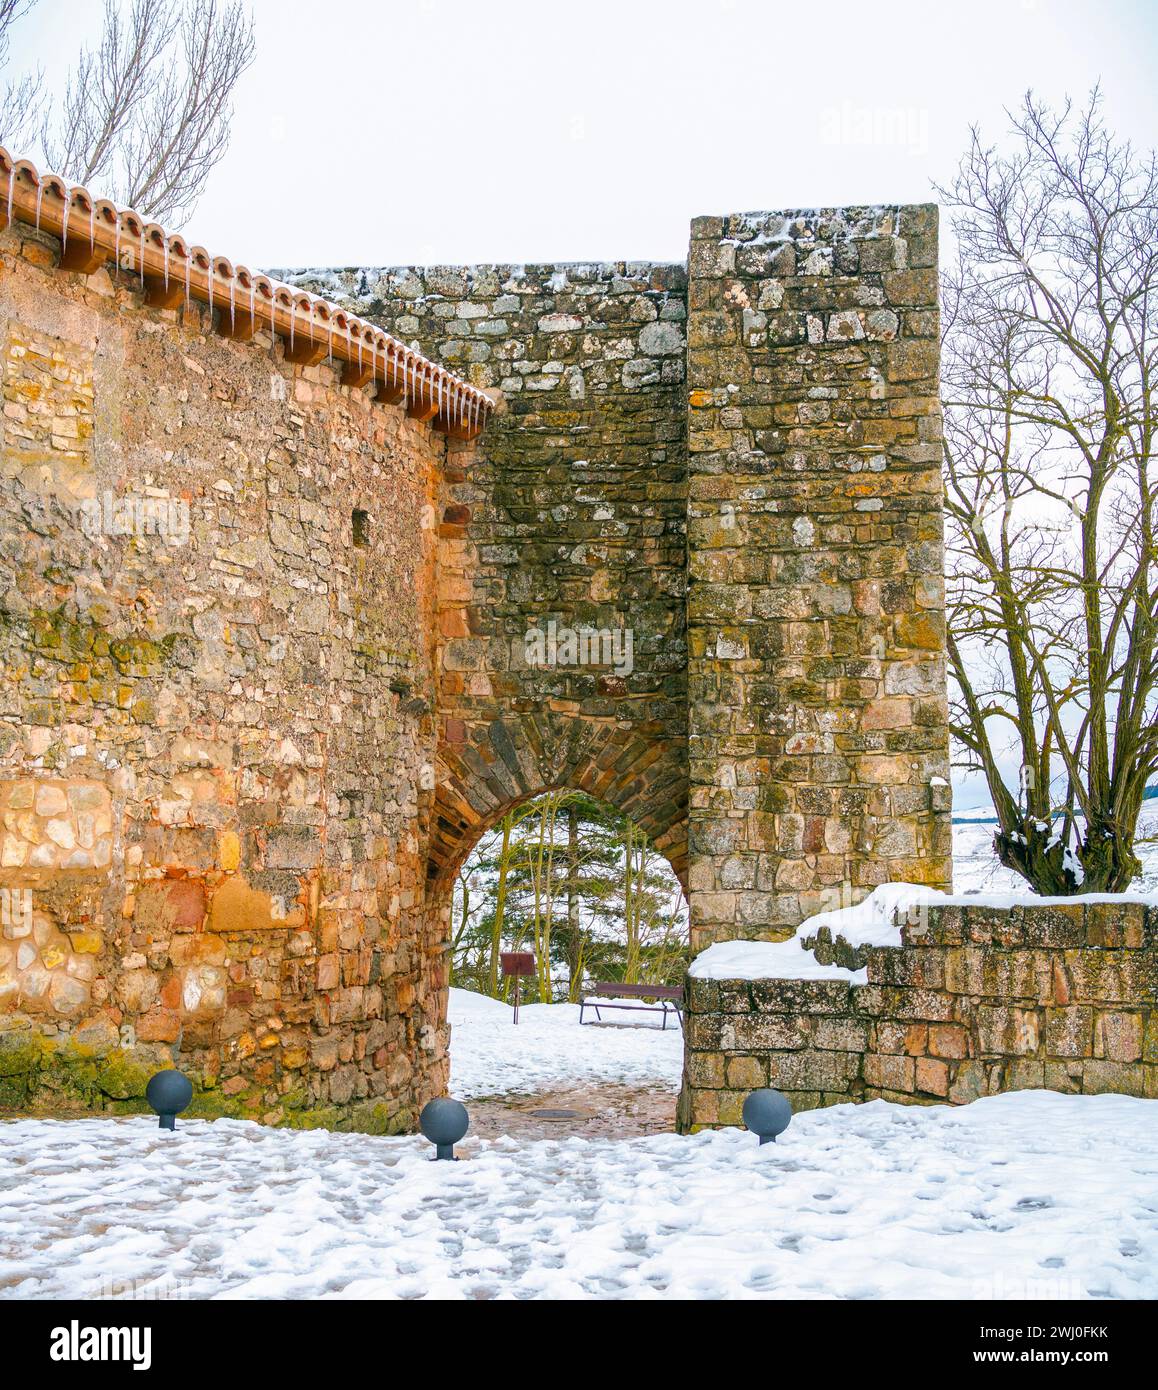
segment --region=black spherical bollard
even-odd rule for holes
[[[467,1109],[461,1102],[447,1098],[440,1098],[429,1101],[420,1114],[419,1123],[423,1136],[436,1146],[436,1160],[454,1160],[453,1146],[465,1136],[469,1127],[469,1117]]]
[[[745,1100],[742,1111],[743,1122],[748,1129],[759,1136],[760,1145],[771,1142],[788,1127],[792,1117],[792,1109],[789,1101],[782,1093],[774,1089],[762,1089],[751,1092]]]
[[[175,1117],[187,1108],[193,1098],[193,1087],[189,1080],[177,1070],[165,1070],[154,1075],[147,1084],[146,1101],[159,1116],[159,1128],[175,1130]]]

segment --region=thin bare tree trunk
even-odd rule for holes
[[[580,988],[581,951],[579,917],[578,873],[579,861],[578,826],[578,809],[573,802],[569,802],[567,808],[568,835],[567,846],[567,923],[568,998],[570,1002],[577,1002]]]
[[[511,850],[511,837],[514,820],[513,813],[509,812],[501,819],[502,835],[499,860],[499,872],[496,890],[496,904],[492,928],[489,967],[489,994],[495,998],[500,998],[499,975],[500,956],[507,898],[507,884]]]

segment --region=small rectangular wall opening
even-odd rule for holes
[[[352,530],[353,546],[360,548],[366,548],[370,542],[370,516],[368,511],[355,508],[352,512]]]

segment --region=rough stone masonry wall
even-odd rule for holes
[[[56,272],[57,242],[18,226],[0,236],[0,817],[0,1107],[140,1109],[146,1077],[176,1062],[197,1082],[196,1110],[298,1124],[411,1129],[418,1105],[445,1088],[442,943],[424,921],[425,848],[432,802],[422,770],[434,761],[433,531],[429,525],[445,445],[429,429],[338,384],[331,367],[291,368],[265,337],[248,344],[224,342],[198,305],[177,313],[142,308],[136,281]],[[188,510],[189,533],[109,535],[80,508],[135,500]],[[367,512],[369,535],[353,537],[353,510]]]
[[[506,807],[547,788],[580,786],[632,815],[683,876],[686,864],[687,744],[685,604],[685,272],[683,266],[609,263],[415,268],[292,273],[289,278],[352,304],[362,314],[502,397],[504,412],[489,425],[467,472],[450,457],[440,514],[441,736],[431,870],[442,881]],[[632,632],[632,669],[618,672],[610,662],[535,670],[525,664],[526,633],[556,629]]]
[[[887,207],[702,218],[693,223],[689,265],[688,602],[690,766],[690,893],[693,945],[738,938],[777,939],[816,911],[858,900],[880,882],[901,880],[947,887],[951,878],[938,380],[937,234],[936,207]]]
[[[682,1129],[737,1123],[748,1091],[770,1085],[786,1092],[795,1109],[880,1098],[910,1103],[961,1103],[1007,1090],[1043,1088],[1070,1093],[1116,1092],[1158,1099],[1158,907],[1127,901],[1073,903],[1022,906],[938,905],[902,927],[902,947],[852,949],[825,929],[813,946],[820,961],[867,972],[867,984],[833,980],[688,981],[685,1072],[679,1113]]]

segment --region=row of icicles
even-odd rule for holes
[[[378,356],[381,351],[383,381],[391,354],[403,360],[402,383],[405,402],[421,387],[431,400],[437,400],[437,414],[449,408],[451,426],[476,431],[490,402],[485,395],[444,371],[382,330],[360,318],[339,310],[345,322],[344,335],[352,362],[356,340],[359,371],[364,370],[364,337],[370,338],[372,372],[378,377]],[[66,248],[73,198],[88,202],[90,247],[95,246],[96,201],[83,187],[70,187],[53,174],[40,175],[28,161],[15,161],[1,148],[0,155],[8,162],[7,221],[11,225],[18,165],[23,165],[37,186],[34,226],[40,228],[44,190],[48,183],[56,182],[62,202],[62,248]],[[333,358],[335,323],[330,302],[261,275],[270,288],[270,327],[276,339],[274,323],[275,295],[282,289],[289,298],[289,346],[293,349],[300,297],[313,317],[319,307],[326,309],[328,320],[328,355]],[[170,247],[175,244],[184,260],[184,287],[186,308],[192,300],[190,276],[194,253],[179,235],[172,238],[158,225],[164,261],[163,275],[166,291],[170,282]],[[114,218],[114,263],[119,269],[122,219],[133,218],[139,226],[138,270],[144,287],[146,224],[136,213],[104,203]],[[236,325],[236,280],[243,272],[248,278],[248,314],[256,323],[257,279],[246,267],[232,268],[228,281],[228,303],[231,331]],[[206,253],[209,307],[213,310],[215,277],[214,259]],[[396,380],[396,365],[390,373]]]

